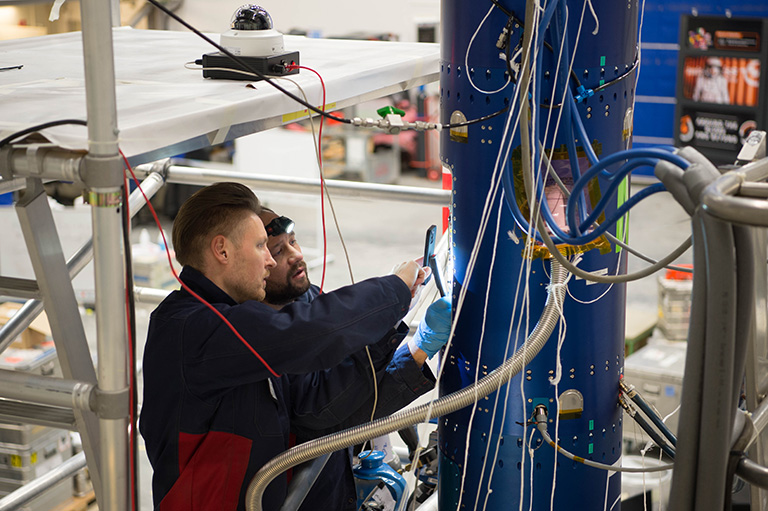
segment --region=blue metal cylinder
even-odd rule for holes
[[[513,56],[522,40],[525,1],[500,0],[499,6],[467,0],[442,0],[442,51],[440,89],[442,123],[476,119],[507,109],[496,117],[441,133],[441,161],[452,174],[453,196],[451,212],[454,312],[461,291],[466,293],[457,322],[453,345],[443,360],[442,394],[452,393],[489,373],[521,346],[533,329],[546,301],[550,255],[539,243],[531,255],[524,255],[525,235],[502,197],[502,190],[526,212],[527,202],[522,185],[522,164],[517,102],[516,68],[507,68],[504,49],[496,45],[506,26]],[[622,414],[617,402],[618,381],[623,369],[625,287],[570,279],[562,323],[542,351],[509,384],[470,407],[440,419],[439,509],[517,509],[522,501],[523,509],[568,509],[619,509],[620,474],[603,472],[557,456],[527,422],[535,406],[543,403],[549,410],[549,432],[566,449],[581,457],[612,465],[621,459]],[[534,68],[537,89],[530,90],[539,127],[533,129],[545,151],[553,150],[552,163],[560,176],[570,176],[576,163],[581,174],[590,167],[584,145],[562,96],[566,85],[578,95],[576,81],[595,93],[575,107],[595,154],[600,158],[631,146],[632,108],[634,97],[638,5],[635,1],[593,0],[595,17],[584,2],[568,1],[552,7],[552,25],[542,34],[553,50],[540,46]],[[580,255],[579,268],[607,275],[625,272],[626,255],[602,237],[587,246],[565,248],[571,256]],[[593,207],[612,183],[602,175],[588,190],[583,203],[587,209]],[[556,57],[565,38],[564,53],[571,56],[575,78],[559,71]],[[608,218],[625,199],[629,184],[624,181],[604,212]],[[494,196],[494,181],[502,172],[508,176],[513,187],[499,185]],[[626,218],[609,231],[621,239],[626,235]],[[552,182],[544,182],[554,206],[558,195]],[[478,248],[475,244],[484,214],[488,222]],[[477,253],[473,273],[467,273],[473,252]],[[560,22],[567,37],[563,38],[554,27]],[[511,147],[505,152],[505,141],[511,139]],[[558,350],[558,335],[565,335]]]
[[[385,455],[384,451],[372,450],[370,451],[363,451],[358,454],[360,464],[355,466],[353,470],[355,481],[357,497],[357,506],[359,510],[363,503],[372,499],[382,505],[381,509],[394,509],[398,503],[402,500],[406,485],[405,478],[384,462]],[[381,492],[376,495],[377,489]]]

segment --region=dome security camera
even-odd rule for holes
[[[254,4],[246,4],[237,9],[233,15],[230,25],[230,29],[221,35],[220,44],[235,55],[244,56],[268,56],[282,53],[284,50],[282,33],[274,29],[272,19],[268,12],[262,7]]]
[[[238,8],[233,15],[230,24],[230,29],[220,35],[220,43],[222,47],[247,63],[251,69],[245,68],[223,53],[214,53],[202,55],[203,78],[232,79],[254,81],[262,78],[253,74],[253,68],[262,75],[280,76],[299,73],[299,51],[285,52],[282,33],[274,29],[272,18],[263,7],[253,4],[245,4]],[[227,70],[247,71],[245,73]]]

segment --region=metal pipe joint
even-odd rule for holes
[[[10,179],[16,177],[27,177],[78,182],[82,181],[81,174],[85,153],[81,151],[75,151],[63,149],[53,144],[47,143],[37,143],[33,144],[23,144],[9,145],[0,150],[0,175],[5,179]]]
[[[89,154],[85,157],[84,166],[81,172],[81,176],[82,180],[89,189],[93,190],[110,189],[119,188],[123,183],[123,167],[120,155],[102,156]]]
[[[90,395],[89,407],[102,419],[120,419],[129,417],[129,389],[125,388],[117,391],[106,391],[96,387]]]

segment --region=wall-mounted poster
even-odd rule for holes
[[[715,56],[688,56],[684,58],[683,71],[683,97],[699,102],[705,102],[730,105],[757,106],[758,102],[761,70],[759,59]]]
[[[692,145],[717,164],[733,163],[748,133],[755,129],[767,130],[766,95],[768,89],[763,75],[768,59],[768,42],[765,38],[768,27],[768,20],[757,18],[697,17],[684,15],[681,20],[680,47],[678,70],[675,139],[678,146]]]
[[[685,145],[690,145],[700,148],[710,148],[731,151],[738,151],[749,133],[756,128],[757,124],[755,120],[748,115],[738,114],[728,114],[709,112],[704,112],[691,108],[683,108],[679,128],[679,140]]]

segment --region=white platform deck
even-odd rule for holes
[[[300,105],[264,82],[256,82],[253,89],[244,81],[203,79],[201,70],[186,69],[184,65],[216,50],[192,33],[117,28],[113,30],[120,147],[135,165],[222,142],[299,119],[305,111]],[[0,67],[23,65],[20,70],[0,72],[0,138],[32,125],[65,118],[86,119],[81,33],[63,34],[0,42]],[[439,46],[435,44],[316,39],[285,35],[285,51],[299,51],[301,64],[313,68],[323,76],[327,89],[327,109],[333,110],[438,80]],[[87,149],[87,129],[74,125],[45,129],[45,136],[58,145],[71,149]],[[291,76],[306,92],[311,103],[320,106],[322,99],[320,83],[315,74],[302,70],[300,74]],[[297,86],[285,80],[279,80],[282,86],[299,96]],[[218,41],[218,35],[210,34],[213,40]]]

